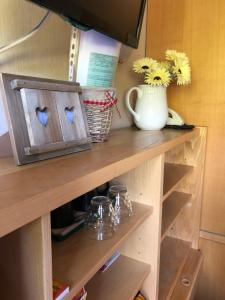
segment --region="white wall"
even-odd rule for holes
[[[9,73],[51,78],[67,80],[68,70],[68,63],[69,47],[71,27],[62,20],[57,15],[52,15],[48,21],[38,33],[29,40],[4,53],[0,54],[0,73]],[[45,15],[45,10],[27,1],[21,0],[0,0],[0,47],[11,41],[12,41],[30,31],[41,19]],[[2,101],[0,92],[0,136],[7,130],[6,122],[4,117]]]
[[[112,128],[121,128],[131,126],[133,122],[131,116],[128,112],[125,106],[125,96],[128,89],[132,87],[142,83],[139,76],[132,71],[132,65],[135,60],[140,58],[145,57],[146,35],[146,15],[145,13],[142,29],[139,46],[137,50],[133,49],[128,59],[123,63],[118,65],[116,76],[116,80],[115,85],[117,89],[117,94],[119,101],[118,107],[121,114],[121,118],[120,120],[115,110]]]
[[[68,59],[71,27],[67,24],[59,17],[53,14],[45,25],[34,37],[20,45],[0,55],[0,72],[19,74],[58,79],[67,80],[68,76]],[[0,0],[0,46],[16,38],[29,31],[37,24],[44,14],[45,10],[27,1],[21,0]],[[131,54],[124,64],[119,64],[117,69],[115,85],[117,89],[117,95],[119,99],[118,107],[122,117],[120,120],[115,110],[112,128],[118,128],[130,126],[132,123],[131,117],[127,111],[124,104],[125,94],[128,89],[138,83],[138,78],[132,70],[133,61],[145,55],[146,27],[146,17],[145,15],[139,47],[137,50],[132,50]],[[0,108],[0,133],[4,131],[5,126],[3,120],[1,106]]]

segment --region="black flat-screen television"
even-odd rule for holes
[[[72,25],[84,30],[93,29],[117,40],[136,49],[138,46],[146,0],[29,0],[60,15],[69,21]]]

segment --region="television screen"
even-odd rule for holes
[[[65,0],[61,1],[53,0],[29,0],[51,10],[65,18],[74,26],[84,30],[93,29],[109,36],[125,44],[137,49],[139,40],[144,11],[146,0]]]

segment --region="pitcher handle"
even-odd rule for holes
[[[129,111],[133,116],[137,122],[140,121],[140,117],[132,108],[130,104],[130,95],[135,89],[137,92],[137,97],[140,98],[142,94],[142,92],[140,88],[138,87],[134,87],[130,89],[129,89],[126,95],[126,105]]]

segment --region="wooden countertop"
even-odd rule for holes
[[[83,194],[99,185],[116,177],[134,168],[143,162],[169,150],[180,144],[193,138],[199,134],[199,129],[189,130],[173,130],[165,129],[161,131],[142,131],[132,128],[114,130],[111,134],[108,141],[104,143],[93,144],[92,149],[82,152],[24,166],[15,166],[12,158],[8,158],[0,159],[0,237],[30,222],[69,201]]]

